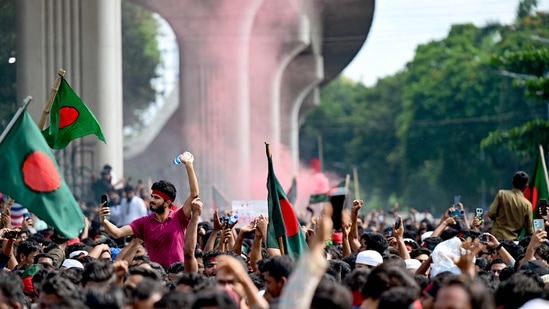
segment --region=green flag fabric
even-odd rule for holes
[[[38,127],[25,109],[0,145],[0,153],[2,153],[2,160],[0,160],[0,167],[3,177],[0,183],[0,191],[8,195],[54,228],[61,234],[69,238],[77,237],[84,226],[84,218],[81,210],[59,171],[58,165]]]
[[[76,94],[64,78],[61,78],[61,82],[50,111],[50,126],[42,132],[49,146],[53,149],[64,149],[72,140],[92,134],[96,135],[98,139],[106,143],[101,127],[96,118],[84,103]]]
[[[293,177],[291,186],[286,193],[288,200],[292,205],[295,204],[297,197],[297,182],[296,177]]]
[[[537,207],[540,199],[548,199],[549,195],[548,185],[546,181],[546,175],[547,171],[545,170],[544,166],[543,158],[541,154],[542,148],[540,148],[540,151],[538,151],[537,157],[533,171],[529,178],[529,183],[527,188],[524,193],[525,197],[532,203],[532,209],[534,212],[534,217],[538,218],[540,217],[537,210]]]
[[[292,257],[297,260],[308,248],[305,237],[293,208],[279,182],[275,174],[271,156],[268,155],[268,172],[267,183],[268,195],[267,199],[268,203],[268,212],[269,220],[267,234],[267,248],[278,248],[283,250],[284,254]],[[282,240],[283,249],[279,245],[279,238]]]
[[[345,180],[343,180],[335,186],[329,189],[327,193],[314,194],[310,195],[309,204],[316,204],[320,203],[329,202],[330,201],[330,197],[335,196],[346,195]]]

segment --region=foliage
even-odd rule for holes
[[[139,127],[143,122],[142,116],[143,112],[151,103],[155,101],[156,92],[151,85],[151,80],[157,76],[155,70],[160,61],[160,53],[156,39],[158,24],[154,18],[152,13],[139,6],[132,3],[128,0],[122,0],[122,20],[123,86],[124,116],[123,122],[125,126],[130,126]]]
[[[541,41],[530,39],[534,36],[544,38],[549,25],[549,19],[541,12],[533,14],[531,3],[522,3],[522,8],[528,13],[511,25],[489,24],[484,27],[477,27],[470,24],[454,25],[446,38],[418,46],[413,60],[399,73],[380,80],[371,88],[340,78],[336,79],[322,89],[320,106],[309,114],[301,130],[301,155],[306,161],[317,155],[316,135],[323,135],[325,167],[343,175],[357,166],[362,190],[375,203],[384,208],[389,207],[390,197],[396,196],[399,203],[405,208],[410,206],[420,210],[442,210],[451,204],[453,195],[462,195],[462,201],[471,208],[488,205],[489,200],[482,200],[481,183],[486,183],[486,197],[493,196],[499,188],[509,186],[509,179],[516,170],[530,168],[533,158],[513,150],[518,149],[530,149],[528,138],[546,130],[546,124],[539,119],[546,117],[546,108],[533,99],[526,100],[524,95],[543,97],[547,92],[540,92],[546,81],[537,77],[524,81],[524,87],[519,87],[509,74],[530,74],[529,66],[547,75],[544,59],[546,52],[540,49]],[[501,142],[511,139],[518,135],[524,138],[512,148],[500,146]],[[514,70],[505,71],[500,68],[512,58],[521,59],[522,63],[515,63]],[[526,122],[530,126],[524,130],[505,132]],[[497,145],[481,149],[481,142],[487,136],[491,137],[482,146]],[[493,54],[506,56],[493,58]]]
[[[15,50],[16,46],[15,35],[15,27],[16,23],[15,16],[15,0],[0,0],[0,129],[3,129],[7,124],[17,108],[15,82],[16,84],[16,74],[15,76],[16,67],[15,63],[9,63],[8,61],[11,57],[15,57]]]

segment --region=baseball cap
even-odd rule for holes
[[[65,267],[69,269],[70,268],[77,268],[84,269],[83,265],[79,261],[72,259],[65,259],[61,266],[61,267]]]

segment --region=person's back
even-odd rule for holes
[[[531,203],[525,198],[523,192],[527,185],[528,181],[528,175],[524,172],[520,171],[514,174],[512,183],[513,185],[513,190],[500,190],[491,205],[487,214],[494,222],[491,233],[498,239],[513,240],[517,240],[523,227],[525,228],[525,235],[529,235],[533,234],[532,211]]]

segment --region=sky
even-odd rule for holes
[[[378,79],[391,75],[404,68],[405,64],[413,59],[414,53],[417,46],[430,41],[444,38],[448,33],[452,24],[471,23],[481,27],[490,21],[498,21],[503,24],[509,24],[514,20],[519,0],[376,0],[376,4],[373,23],[366,41],[359,52],[343,72],[343,75],[368,86],[373,86]],[[549,0],[538,0],[538,10],[549,10]]]

